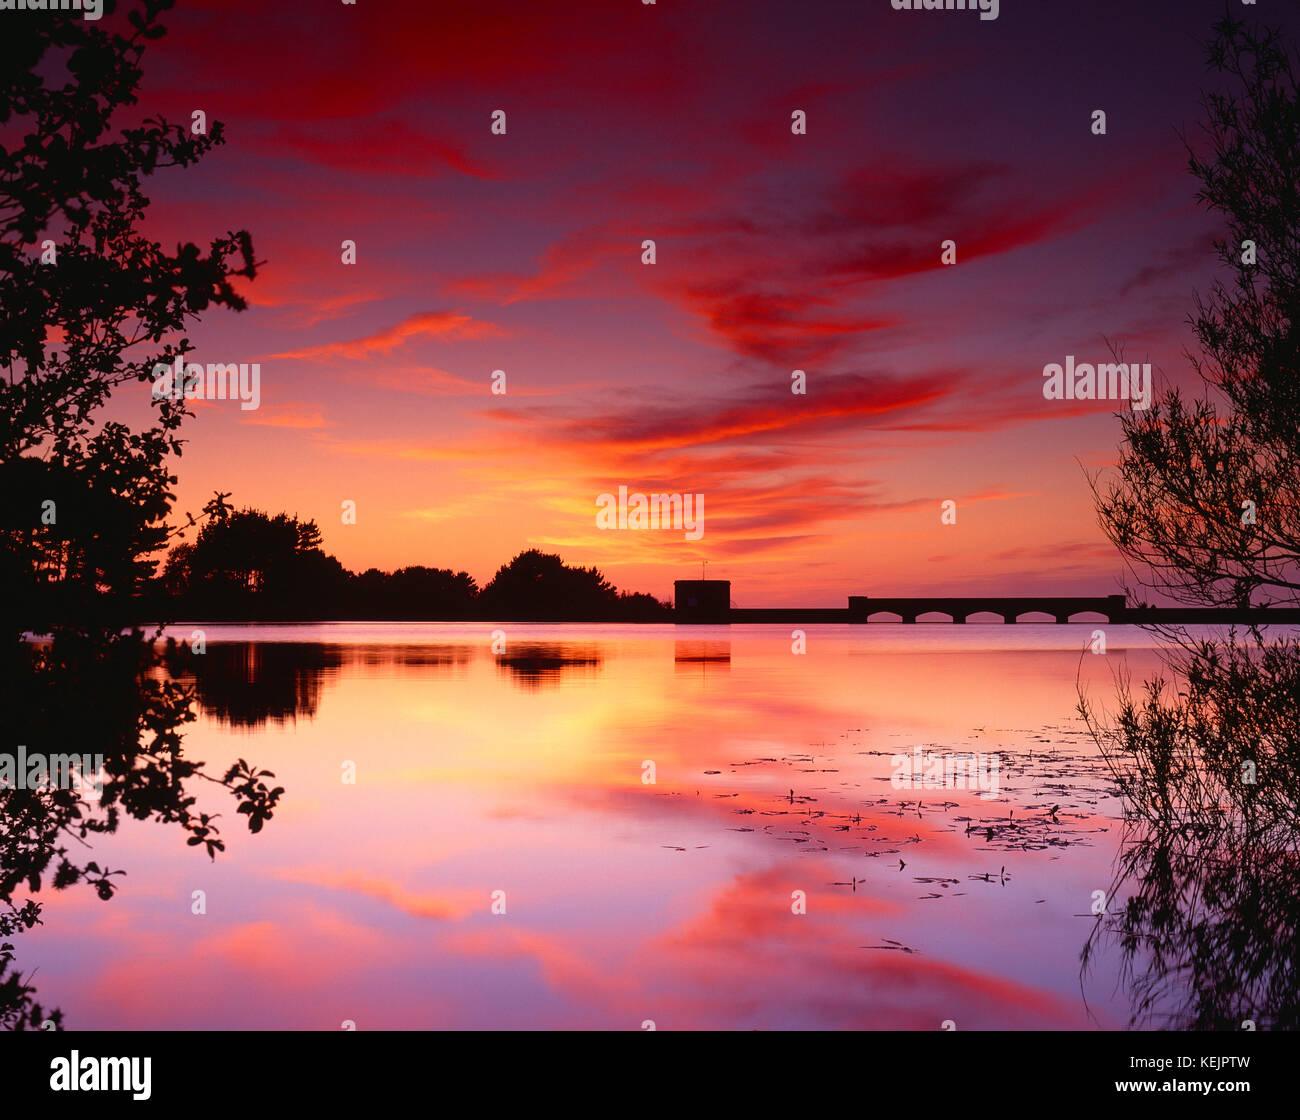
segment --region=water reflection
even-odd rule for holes
[[[677,640],[674,644],[674,661],[678,663],[729,663],[731,658],[731,643],[722,641],[705,641]]]
[[[493,658],[498,667],[506,672],[513,683],[523,688],[533,690],[546,686],[557,686],[562,675],[576,673],[580,675],[594,674],[602,664],[599,647],[591,643],[523,642],[509,646],[509,652],[503,652]]]
[[[219,764],[255,749],[288,791],[275,827],[230,852],[219,883],[222,902],[201,921],[188,919],[190,891],[214,886],[197,867],[127,826],[108,854],[132,875],[109,908],[60,897],[52,903],[33,963],[79,1027],[326,1027],[354,1018],[362,1027],[628,1027],[836,1027],[935,1028],[948,1018],[964,1029],[1123,1026],[1136,979],[1119,942],[1098,937],[1090,965],[1090,1007],[1079,1000],[1078,953],[1092,891],[1108,882],[1123,810],[1113,779],[1080,723],[1069,719],[1080,657],[1057,632],[1058,648],[1017,649],[1021,634],[869,635],[813,630],[805,656],[792,656],[788,631],[681,634],[681,629],[521,628],[494,654],[489,628],[441,626],[332,641],[218,641],[180,667],[199,697],[192,749]],[[1263,889],[1242,932],[1181,927],[1187,869],[1153,847],[1133,876],[1148,885],[1154,936],[1172,944],[1231,938],[1257,961],[1295,925]],[[996,754],[1001,764],[998,800],[967,789],[898,789],[890,782],[894,755],[915,750]],[[1285,869],[1236,861],[1236,883],[1201,881],[1204,900]],[[1194,978],[1168,969],[1170,989],[1194,990]],[[1193,969],[1229,967],[1224,953],[1209,953]],[[342,761],[356,762],[356,784],[339,782]]]
[[[167,666],[174,679],[194,687],[196,698],[202,710],[221,724],[243,728],[259,728],[271,721],[278,723],[314,716],[319,705],[323,674],[336,670],[343,663],[338,647],[328,647],[312,643],[272,643],[235,642],[214,643],[201,654],[191,654],[184,647],[168,649]]]
[[[302,641],[217,641],[205,644],[204,652],[194,654],[187,643],[173,641],[167,645],[165,663],[171,679],[192,688],[201,711],[225,726],[249,729],[316,717],[324,682],[349,669],[429,670],[451,674],[462,670],[476,656],[489,656],[511,682],[527,691],[555,685],[565,673],[590,674],[601,667],[603,659],[597,645],[590,642],[524,641],[507,646],[508,652],[493,654],[468,643],[430,644],[330,644]]]
[[[63,1010],[38,1002],[31,971],[19,971],[9,937],[22,933],[25,947],[35,938],[48,906],[64,910],[68,896],[109,902],[121,888],[127,871],[106,861],[100,847],[109,850],[123,825],[146,822],[166,825],[184,834],[186,850],[213,858],[227,846],[212,798],[199,807],[199,794],[220,791],[236,804],[235,819],[256,834],[274,815],[285,788],[275,784],[275,774],[241,758],[227,758],[221,771],[185,755],[184,728],[195,719],[193,691],[166,675],[154,646],[137,630],[92,627],[59,629],[43,640],[10,642],[1,648],[0,678],[6,689],[0,708],[0,1029],[58,1029],[63,1022]]]
[[[1139,698],[1123,689],[1117,719],[1099,729],[1100,742],[1125,795],[1125,827],[1109,904],[1083,951],[1085,974],[1093,954],[1108,944],[1120,948],[1132,1026],[1185,1030],[1295,1029],[1300,1025],[1300,673],[1300,647],[1288,639],[1257,634],[1248,639],[1180,640],[1166,650],[1164,670]]]
[[[1119,904],[1117,913],[1102,920],[1085,953],[1085,960],[1106,939],[1119,944],[1125,956],[1124,983],[1132,1009],[1130,1024],[1136,1027],[1176,1030],[1295,1030],[1300,1024],[1300,876],[1293,836],[1291,849],[1267,850],[1254,843],[1224,843],[1178,829],[1129,836],[1121,862],[1120,888],[1132,892]]]
[[[270,642],[228,641],[209,643],[200,655],[183,643],[171,643],[167,648],[165,663],[172,680],[193,687],[200,710],[221,724],[248,729],[314,718],[319,707],[323,683],[352,667],[452,671],[467,664],[477,651],[468,644],[433,646],[409,644],[386,645],[376,644],[347,645],[292,641]]]

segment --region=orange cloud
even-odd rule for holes
[[[449,312],[425,312],[410,316],[395,325],[359,338],[307,347],[271,355],[278,358],[317,359],[335,357],[361,359],[376,353],[385,354],[413,339],[426,337],[468,339],[503,336],[506,332],[494,324],[474,319],[467,315]]]

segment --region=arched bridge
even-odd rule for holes
[[[739,608],[731,605],[730,581],[718,580],[676,580],[674,621],[681,623],[781,623],[786,624],[831,623],[864,624],[883,615],[895,615],[905,623],[916,623],[922,615],[936,614],[946,616],[952,623],[964,623],[974,616],[992,614],[1011,624],[1033,615],[1048,615],[1053,622],[1063,624],[1080,614],[1102,615],[1110,624],[1267,624],[1300,625],[1300,606],[1210,607],[1127,605],[1124,595],[1101,596],[963,597],[939,596],[907,597],[849,596],[847,608]]]
[[[1100,597],[881,597],[849,596],[848,621],[866,623],[879,614],[897,614],[904,623],[915,623],[920,615],[934,613],[946,615],[955,623],[965,623],[970,616],[983,613],[999,615],[1006,623],[1014,623],[1029,614],[1047,614],[1057,623],[1066,624],[1073,615],[1085,613],[1100,614],[1110,623],[1122,622],[1128,614],[1123,594]]]

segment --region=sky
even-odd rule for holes
[[[168,245],[247,228],[262,265],[243,313],[212,309],[191,332],[195,361],[260,363],[261,407],[198,401],[179,468],[178,509],[196,511],[215,489],[238,504],[317,520],[328,551],[353,570],[422,564],[468,571],[482,584],[516,552],[536,547],[600,569],[620,587],[670,598],[674,578],[730,578],[736,606],[843,606],[849,594],[1116,593],[1124,571],[1098,526],[1087,476],[1115,461],[1121,402],[1043,399],[1045,364],[1108,361],[1113,344],[1169,382],[1189,385],[1192,299],[1215,276],[1217,219],[1198,208],[1180,130],[1195,140],[1206,76],[1203,44],[1224,0],[1147,3],[1003,0],[996,21],[959,11],[894,11],[889,1],[430,4],[181,2],[147,56],[139,114],[224,121],[227,142],[194,167],[155,175],[146,230]],[[598,497],[632,492],[704,495],[704,532],[597,528]],[[1244,14],[1280,20],[1279,0],[1263,0]],[[342,263],[343,240],[356,241],[356,264]],[[791,393],[793,370],[805,371],[806,394]],[[956,264],[940,262],[947,239],[956,242]]]

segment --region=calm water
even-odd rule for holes
[[[186,733],[187,753],[219,771],[238,757],[274,771],[287,792],[265,831],[251,836],[217,789],[200,806],[220,813],[228,850],[213,863],[167,827],[131,821],[96,845],[95,859],[128,872],[115,899],[102,903],[88,891],[45,892],[44,925],[22,937],[20,966],[37,972],[42,1001],[63,1007],[69,1028],[360,1028],[617,1028],[813,1028],[960,1029],[1121,1027],[1128,1009],[1114,961],[1103,955],[1081,986],[1079,951],[1092,926],[1092,892],[1108,888],[1118,841],[1118,801],[1075,712],[1078,685],[1113,708],[1113,675],[1125,668],[1138,680],[1157,665],[1148,634],[1106,625],[1107,656],[1086,653],[1094,626],[808,626],[806,654],[793,654],[790,627],[503,626],[506,650],[494,654],[490,623],[207,627],[208,653],[195,659],[200,719]],[[997,755],[998,797],[970,789],[894,789],[890,758],[917,749]],[[206,914],[191,913],[196,890],[206,892]]]

